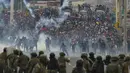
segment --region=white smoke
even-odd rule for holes
[[[39,21],[37,22],[36,27],[37,28],[37,27],[41,27],[41,29],[44,24],[46,27],[53,27],[51,26],[56,27],[58,28],[60,24],[66,20],[70,14],[69,12],[62,11],[62,7],[63,8],[67,6],[69,6],[69,1],[67,0],[65,0],[63,4],[59,9],[59,17],[57,18],[52,18],[54,17],[49,18],[41,17]],[[45,45],[45,41],[48,36],[43,33],[41,34],[40,35],[39,40],[37,44],[38,44],[38,50],[46,50]],[[38,30],[39,29],[37,29],[37,30]]]
[[[31,15],[31,16],[35,18],[35,16],[32,9],[30,7],[30,3],[29,3],[25,0],[23,0],[23,1],[26,6],[26,7],[29,11]]]
[[[6,0],[0,0],[0,2],[1,4],[2,2],[7,9],[10,5],[8,1]]]
[[[36,27],[46,25],[44,26],[50,27],[54,27],[52,26],[56,27],[60,27],[58,26],[67,19],[70,14],[70,12],[66,12],[62,10],[64,8],[68,6],[69,6],[69,0],[64,0],[63,4],[60,8],[59,6],[59,17],[57,18],[47,18],[41,17],[40,21],[36,23],[38,23],[36,26]]]
[[[64,0],[63,5],[60,7],[63,8],[69,6],[69,0]]]
[[[40,33],[38,44],[37,42],[38,48],[38,50],[46,50],[45,43],[45,41],[48,36],[43,33],[41,35]]]

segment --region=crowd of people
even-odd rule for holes
[[[9,10],[4,10],[1,15],[1,17],[4,22],[5,26],[0,27],[0,32],[1,32],[0,36],[0,40],[6,42],[4,41],[11,43],[15,44],[15,46],[19,47],[25,43],[24,48],[28,49],[26,45],[31,45],[32,48],[36,47],[39,39],[39,35],[42,33],[43,33],[48,36],[50,36],[52,43],[51,43],[54,47],[54,45],[58,45],[61,46],[61,43],[64,43],[65,45],[70,47],[70,43],[72,46],[74,51],[76,45],[81,46],[79,47],[83,49],[83,51],[89,48],[91,48],[89,44],[90,43],[92,44],[92,48],[95,50],[97,47],[102,50],[107,49],[111,50],[115,50],[115,48],[119,50],[122,49],[123,42],[122,37],[117,31],[113,24],[115,23],[115,17],[113,14],[112,9],[109,8],[104,5],[98,5],[93,7],[89,4],[85,3],[83,5],[79,5],[76,8],[72,6],[64,7],[61,11],[57,8],[45,8],[37,9],[33,10],[35,17],[32,17],[28,10],[19,11],[19,10],[14,12],[14,21],[12,21],[14,25],[10,25],[9,22],[10,18],[9,17],[10,15]],[[43,18],[43,20],[47,18],[48,19],[53,19],[54,21],[61,16],[63,15],[61,14],[66,12],[69,12],[68,18],[67,18],[61,23],[56,22],[56,25],[59,25],[59,27],[53,27],[55,26],[49,27],[47,27],[47,25],[44,25],[38,29],[38,33],[36,30],[36,26],[39,21],[40,23],[40,19]],[[29,34],[25,36],[21,35],[24,34],[24,33]],[[31,43],[26,43],[29,42],[33,42],[33,44]],[[44,22],[40,24],[46,24]],[[49,25],[53,25],[53,22],[52,24],[50,23]],[[100,46],[97,46],[98,43]],[[100,42],[101,43],[103,44],[100,45]],[[89,52],[89,50],[86,51]],[[50,22],[52,21],[47,21]]]
[[[103,5],[97,5],[97,7],[93,10],[92,10],[90,5],[84,4],[83,5],[79,5],[78,8],[80,10],[76,11],[75,10],[68,8],[65,10],[70,11],[71,14],[62,24],[61,23],[59,28],[48,29],[48,28],[44,26],[43,28],[47,28],[47,29],[43,31],[46,35],[47,34],[51,35],[52,40],[57,40],[59,41],[61,46],[61,43],[65,43],[67,46],[71,44],[74,48],[77,45],[79,45],[81,49],[84,49],[88,52],[90,51],[86,50],[87,49],[91,48],[90,47],[89,43],[93,44],[92,45],[92,48],[94,48],[94,50],[99,48],[100,49],[105,50],[103,49],[115,50],[115,48],[118,48],[118,51],[121,48],[122,44],[123,41],[121,36],[117,33],[117,31],[113,25],[114,21],[114,17],[113,17],[111,12],[109,12],[109,8],[108,8]],[[96,44],[100,44],[99,42],[100,40],[102,44],[99,46]],[[54,42],[56,45],[56,41]],[[90,40],[92,42],[89,42]]]
[[[47,18],[50,19],[54,19],[60,17],[59,13],[60,13],[59,9],[48,8],[42,9],[43,8],[34,11],[35,18],[30,15],[28,11],[16,11],[14,14],[14,19],[13,23],[16,25],[10,26],[9,23],[9,14],[8,10],[3,11],[2,18],[4,18],[4,24],[8,24],[6,26],[2,27],[1,28],[0,32],[1,32],[0,36],[2,41],[12,42],[15,43],[16,46],[20,47],[22,43],[26,43],[31,45],[34,47],[32,48],[36,47],[37,42],[38,44],[39,36],[42,32],[43,33],[48,36],[50,36],[51,40],[53,45],[60,45],[61,47],[61,43],[65,43],[67,46],[71,44],[73,47],[74,49],[76,45],[78,45],[83,49],[90,48],[89,44],[87,43],[91,43],[92,44],[92,48],[96,49],[98,42],[99,44],[99,40],[103,40],[100,42],[103,42],[104,45],[101,47],[100,46],[97,48],[101,48],[103,50],[102,48],[114,50],[116,48],[120,49],[122,45],[123,39],[122,41],[122,36],[120,36],[117,32],[117,31],[113,25],[115,21],[115,16],[112,15],[112,13],[114,13],[109,11],[112,10],[104,5],[99,5],[95,6],[95,9],[92,9],[91,5],[86,3],[82,4],[84,5],[78,5],[77,9],[79,10],[77,12],[73,7],[73,6],[63,8],[62,11],[63,12],[69,12],[70,14],[67,19],[63,22],[59,24],[58,23],[56,24],[61,26],[59,27],[51,27],[51,28],[44,25],[40,28],[39,27],[39,32],[38,34],[36,30],[37,21],[38,23],[41,17],[45,18],[43,20]],[[26,32],[28,37],[24,36],[26,38],[22,39],[24,38],[18,35],[20,35],[24,33],[18,34],[21,32]],[[27,42],[30,41],[28,42],[32,41],[33,43],[35,42],[35,46],[30,43],[29,44]],[[52,24],[50,23],[49,25],[53,25],[53,22]],[[89,52],[88,49],[87,51]],[[43,22],[42,24],[44,24]],[[34,40],[38,40],[36,41]],[[28,49],[27,47],[26,49]],[[38,38],[35,38],[36,37]],[[90,41],[92,42],[89,42]]]
[[[2,53],[0,55],[0,73],[67,73],[66,67],[67,67],[66,63],[70,64],[71,66],[71,59],[67,58],[66,55],[69,56],[69,53],[71,49],[73,53],[77,53],[77,48],[80,49],[81,53],[81,59],[80,59],[76,61],[76,66],[70,71],[73,73],[129,73],[130,57],[123,54],[121,54],[117,57],[118,56],[113,56],[107,55],[105,59],[101,56],[97,56],[96,59],[94,53],[97,54],[97,50],[98,48],[103,55],[107,54],[104,52],[108,51],[112,53],[116,53],[117,55],[116,51],[120,51],[121,48],[122,50],[123,41],[122,37],[117,31],[113,24],[115,23],[115,16],[110,8],[105,6],[106,5],[98,5],[94,7],[93,8],[90,4],[84,3],[83,5],[79,5],[76,8],[72,6],[67,6],[60,10],[55,8],[45,8],[41,9],[33,10],[35,17],[32,17],[28,10],[19,11],[19,10],[14,12],[14,20],[12,20],[12,24],[9,23],[10,18],[10,14],[9,10],[3,10],[3,11],[0,15],[0,19],[2,26],[0,24],[0,43],[5,42],[3,43],[7,42],[19,49],[24,49],[24,51],[14,50],[13,53],[12,53],[8,55],[7,52],[8,52],[7,48],[4,48]],[[38,50],[37,45],[39,40],[39,36],[43,33],[45,33],[43,34],[50,37],[46,37],[48,38],[42,37],[46,40],[42,40],[45,42],[46,50],[48,50],[50,54],[49,58],[45,55],[43,51],[40,51],[38,55],[36,52],[31,53],[29,57],[23,52],[32,52],[35,47],[37,52]],[[59,53],[59,57],[55,56],[55,53],[50,53],[51,51],[51,47],[56,47],[58,46],[62,52]],[[46,19],[50,21],[43,22],[41,23],[42,27],[37,27],[37,24]],[[60,22],[56,19],[60,18],[65,20],[61,22]],[[66,13],[71,13],[67,15],[67,18],[62,15]],[[93,49],[93,52],[90,53],[90,49]],[[47,23],[45,22],[50,22],[49,24],[45,25],[43,25]],[[52,20],[56,23],[51,23],[51,19]],[[21,34],[25,34],[26,32],[26,37]],[[54,27],[57,26],[59,27]],[[37,31],[38,28],[38,33]]]
[[[68,67],[67,64],[68,62],[68,65],[72,65],[71,62],[72,64],[71,58],[67,58],[65,53],[61,52],[59,53],[59,57],[57,58],[54,53],[50,53],[49,57],[46,56],[43,51],[39,51],[39,54],[38,54],[35,52],[31,53],[30,56],[30,57],[26,55],[21,51],[17,50],[13,50],[13,53],[12,53],[8,55],[7,52],[8,52],[7,48],[4,48],[2,53],[0,55],[0,73],[67,73],[66,67]],[[92,52],[90,52],[89,55],[86,53],[81,54],[80,60],[79,58],[76,62],[76,63],[75,67],[71,70],[71,73],[129,73],[130,58],[129,56],[125,56],[125,54],[121,54],[118,56],[113,56],[107,55],[106,58],[104,58],[101,56],[99,56],[95,57],[95,54]]]

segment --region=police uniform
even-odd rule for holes
[[[4,73],[3,72],[6,67],[7,63],[7,54],[8,53],[4,52],[0,54],[0,73]]]
[[[34,67],[32,71],[32,73],[47,73],[46,67],[41,64],[43,63],[38,62],[40,63],[37,63]]]
[[[8,66],[10,67],[7,67],[11,70],[9,71],[16,73],[17,71],[18,64],[18,60],[19,56],[17,55],[19,55],[19,51],[18,50],[14,50],[14,54],[13,52],[12,54],[8,55],[7,59],[8,61]]]
[[[53,53],[50,54],[50,59],[48,63],[47,70],[48,68],[48,73],[57,73],[59,70],[59,66],[58,61],[55,57],[55,54]]]
[[[38,59],[41,60],[41,64],[46,67],[47,67],[49,59],[48,61],[48,59],[46,55],[43,54],[39,56]]]
[[[34,67],[38,62],[39,64],[39,59],[37,58],[32,58],[29,62],[27,67],[28,73],[32,73],[32,71]]]
[[[122,71],[120,65],[117,63],[118,59],[117,57],[112,57],[111,59],[112,63],[109,64],[106,69],[106,73],[122,73]]]
[[[129,71],[130,67],[129,69],[130,63],[130,57],[128,55],[125,59],[125,61],[123,65],[123,72],[121,73],[129,73],[130,69]]]
[[[83,66],[83,60],[77,60],[76,65],[76,66],[77,67],[73,68],[72,73],[86,73],[86,71]]]
[[[83,64],[86,71],[88,73],[90,72],[91,64],[90,66],[89,60],[86,54],[83,53],[81,56],[81,57],[83,60]]]
[[[70,60],[66,58],[65,59],[65,55],[62,51],[60,54],[60,57],[58,58],[59,68],[59,73],[66,73],[66,62],[70,62]]]
[[[26,71],[26,67],[29,61],[29,57],[25,55],[22,55],[19,57],[18,64],[20,68],[19,73],[24,73],[22,72],[27,73]]]

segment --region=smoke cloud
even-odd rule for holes
[[[29,3],[25,0],[23,0],[23,1],[26,6],[26,7],[29,11],[31,15],[31,16],[35,18],[35,16],[32,9],[30,7],[30,3]]]
[[[8,0],[0,0],[0,3],[3,3],[6,8],[10,7],[10,4]]]

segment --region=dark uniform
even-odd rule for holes
[[[83,60],[77,60],[76,65],[76,66],[77,67],[73,68],[72,73],[86,73],[86,71],[83,66]]]
[[[128,55],[125,59],[125,61],[123,65],[123,69],[122,73],[129,73],[130,60],[130,57]]]
[[[46,62],[45,57],[43,57],[42,58],[43,52],[41,50],[39,53],[40,56],[38,57],[40,62],[36,64],[33,68],[32,73],[47,73],[46,66]],[[42,55],[40,55],[41,53]]]
[[[39,51],[39,55],[38,58],[42,64],[43,66],[47,67],[48,61],[49,61],[46,55],[45,56],[43,51]]]
[[[91,52],[89,53],[89,57],[94,63],[96,60],[96,59],[93,52]]]
[[[21,52],[20,51],[20,56],[18,60],[18,64],[20,68],[19,73],[24,73],[22,72],[27,73],[26,69],[27,67],[27,65],[29,61],[29,57],[25,55]]]
[[[0,73],[3,73],[3,70],[4,72],[7,64],[7,51],[5,47],[3,51],[0,55]]]
[[[119,57],[119,64],[122,69],[123,69],[123,65],[125,57],[125,55],[124,54],[120,54]]]
[[[93,52],[92,52],[89,53],[89,58],[91,61],[89,61],[92,67],[93,63],[96,61],[96,59]],[[92,61],[92,62],[91,62]]]
[[[90,72],[91,66],[88,59],[86,54],[82,54],[81,57],[83,60],[83,64],[86,71],[88,73]]]
[[[45,53],[43,51],[39,51],[39,56],[37,57],[39,57]]]
[[[112,57],[111,59],[112,63],[109,64],[106,69],[106,73],[122,73],[121,68],[117,61],[118,61],[118,58],[116,57]]]
[[[37,63],[34,67],[32,71],[32,73],[47,73],[45,66],[42,65],[42,63]]]
[[[104,64],[102,60],[102,58],[103,57],[99,56],[96,58],[96,62],[93,64],[91,73],[104,73]]]
[[[42,56],[41,54],[38,58],[41,62],[42,65],[46,67],[47,67],[48,63],[49,60],[48,60],[47,56],[43,54]]]
[[[31,57],[32,57],[27,66],[28,73],[32,73],[32,71],[36,64],[40,62],[38,58],[37,59],[37,54],[35,53],[31,53]]]
[[[18,50],[14,50],[14,53],[13,53],[9,55],[8,56],[7,61],[8,59],[8,70],[12,71],[10,73],[12,72],[17,73],[18,61],[19,55],[19,51]],[[8,72],[7,71],[7,73],[8,73]]]
[[[59,66],[58,61],[55,57],[55,54],[53,53],[50,54],[50,59],[48,63],[47,70],[48,68],[48,73],[57,73],[59,70]]]
[[[70,62],[70,60],[66,58],[65,57],[65,53],[61,52],[60,55],[59,59],[58,57],[59,67],[59,73],[66,73],[66,63]]]
[[[110,55],[107,55],[105,60],[104,61],[105,65],[109,65],[111,62],[110,63],[111,57]]]

